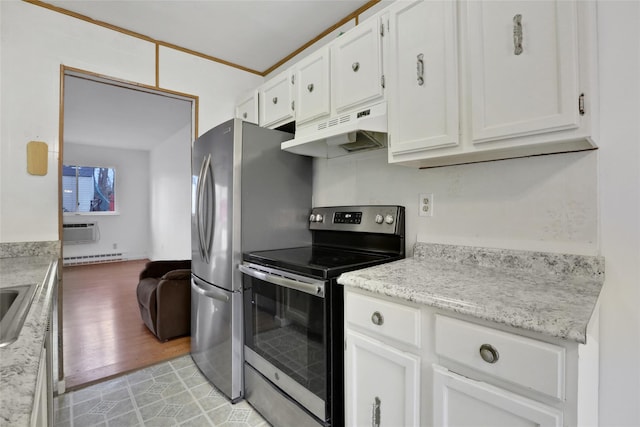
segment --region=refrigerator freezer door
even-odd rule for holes
[[[230,399],[234,401],[242,397],[242,354],[241,315],[242,295],[237,292],[231,292],[209,285],[194,277],[191,284],[191,292],[192,310],[191,321],[192,325],[191,352],[193,360],[206,377],[221,391]]]

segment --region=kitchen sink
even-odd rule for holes
[[[17,340],[32,302],[36,285],[33,284],[24,285],[0,288],[0,347],[6,346]]]

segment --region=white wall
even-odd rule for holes
[[[120,79],[153,86],[155,82],[155,44],[147,42],[18,0],[2,0],[0,4],[0,94],[0,230],[0,242],[12,242],[58,240],[58,188],[57,165],[59,150],[58,132],[59,126],[60,68],[61,64]],[[160,87],[199,96],[200,100],[199,133],[232,116],[235,99],[240,93],[256,86],[262,81],[261,77],[169,49],[162,48],[160,58]],[[49,143],[49,172],[45,177],[28,175],[26,171],[26,145],[31,139]]]
[[[199,113],[198,136],[215,126],[233,117],[235,104],[240,95],[256,87],[263,81],[262,77],[234,69],[205,59],[167,48],[160,47],[160,86],[181,92],[199,95]]]
[[[600,88],[601,92],[601,147],[598,153],[598,174],[600,221],[600,248],[605,260],[606,283],[602,293],[601,326],[600,418],[602,426],[640,426],[640,50],[640,3],[636,1],[603,1],[598,3]]]
[[[64,257],[123,252],[128,259],[142,259],[148,257],[150,234],[149,218],[150,212],[149,170],[149,151],[133,150],[65,143],[64,150],[65,164],[74,165],[114,167],[116,171],[116,203],[117,215],[64,215],[64,223],[97,222],[100,230],[100,240],[95,243],[64,245]]]
[[[470,245],[591,254],[596,254],[597,215],[596,155],[592,153],[565,154],[428,169],[422,170],[387,164],[385,150],[331,159],[316,159],[314,163],[314,205],[367,204],[398,204],[406,207],[406,226],[408,253],[412,253],[412,247],[416,240]],[[434,193],[433,217],[420,217],[418,207],[419,193]]]
[[[149,178],[151,204],[150,217],[151,237],[149,258],[153,260],[166,259],[191,259],[191,253],[191,156],[190,144],[191,136],[191,127],[189,123],[187,126],[161,143],[154,147],[150,154],[150,171]],[[191,114],[188,109],[185,114]]]

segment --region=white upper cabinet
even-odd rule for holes
[[[259,122],[259,118],[258,113],[259,109],[258,102],[259,96],[257,90],[248,93],[244,96],[239,99],[235,108],[235,117],[251,123],[258,124]]]
[[[595,26],[595,2],[566,0],[528,1],[436,1],[398,2],[390,7],[389,126],[389,162],[413,166],[430,167],[545,154],[593,149],[597,138],[597,72]]]
[[[459,142],[457,41],[456,30],[456,3],[437,1],[415,1],[413,2],[398,2],[390,12],[389,22],[390,56],[388,73],[389,129],[389,149],[392,154],[407,153],[444,147],[457,146]]]
[[[293,121],[294,117],[294,77],[293,70],[289,69],[277,75],[261,85],[259,89],[259,100],[260,126],[274,128]]]
[[[384,93],[383,86],[381,37],[381,23],[379,18],[373,18],[360,24],[335,40],[331,45],[331,83],[334,108],[337,113],[341,113],[364,103],[383,97]]]
[[[472,102],[472,139],[474,143],[480,143],[519,136],[577,128],[580,124],[579,108],[578,37],[577,3],[563,0],[550,1],[472,1],[467,3],[468,41],[468,71],[471,81],[470,98]]]
[[[329,82],[330,66],[329,49],[325,47],[299,62],[296,66],[296,82],[295,86],[296,98],[295,107],[296,125],[329,115],[331,110],[330,99],[330,84]]]

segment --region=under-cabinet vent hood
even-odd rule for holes
[[[387,118],[386,101],[381,103],[323,120],[313,122],[297,127],[294,139],[281,143],[281,149],[294,153],[314,157],[331,158],[374,149],[387,147]]]

